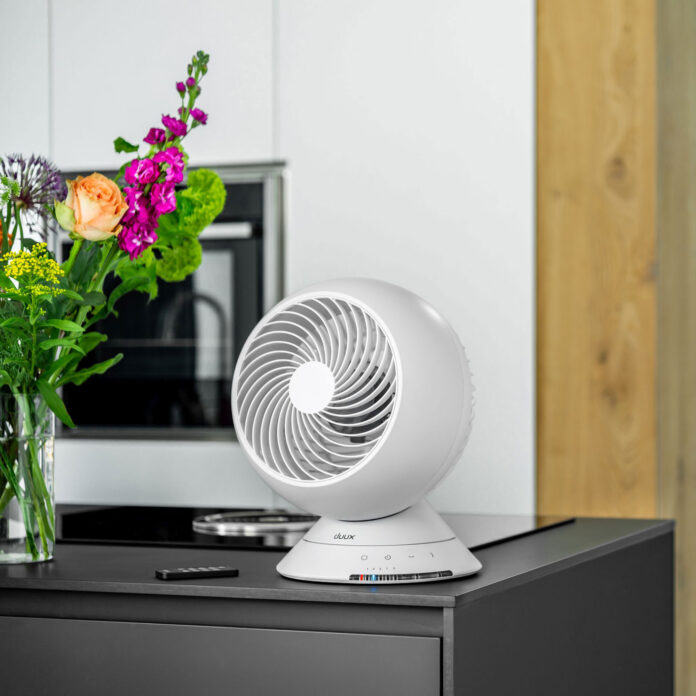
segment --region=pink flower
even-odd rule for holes
[[[207,124],[208,114],[197,108],[193,108],[190,113],[194,120],[198,122],[203,125]]]
[[[128,214],[132,212],[138,212],[140,208],[144,207],[146,204],[146,198],[143,190],[135,186],[125,187],[124,190],[126,200],[129,209]]]
[[[192,88],[196,85],[196,81],[194,77],[188,77],[186,81],[186,86],[190,88]]]
[[[134,222],[138,222],[144,224],[153,223],[156,217],[151,207],[151,200],[142,189],[135,187],[125,187],[125,196],[128,206],[128,210],[123,219],[123,224],[130,224]]]
[[[153,185],[151,192],[151,201],[156,217],[172,212],[176,209],[176,198],[173,184],[163,183],[157,183]]]
[[[186,87],[183,82],[177,82],[176,84],[176,88],[178,92],[182,94],[186,91]]]
[[[131,224],[125,225],[119,234],[118,241],[119,247],[128,253],[131,260],[133,260],[142,254],[142,252],[156,242],[158,237],[155,231],[155,226],[136,222]]]
[[[184,160],[182,152],[175,146],[171,146],[165,150],[154,155],[153,160],[160,164],[167,165],[165,180],[168,183],[180,183],[183,179]]]
[[[183,137],[187,131],[187,127],[184,122],[171,116],[163,115],[162,120],[163,125],[170,131],[173,137]]]
[[[147,158],[133,160],[126,168],[124,174],[125,181],[130,184],[147,184],[156,181],[160,174],[159,168],[152,159]]]
[[[144,143],[145,142],[152,145],[164,142],[166,137],[165,130],[158,128],[150,128],[149,132],[144,139]]]

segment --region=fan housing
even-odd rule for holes
[[[342,535],[371,540],[390,516],[405,515],[401,522],[392,518],[387,525],[394,539],[400,523],[403,529],[418,527],[433,544],[456,539],[469,573],[478,563],[432,510],[420,499],[440,481],[461,455],[471,428],[473,387],[465,353],[454,331],[438,312],[419,297],[397,286],[375,280],[353,279],[321,283],[293,295],[274,307],[251,333],[237,361],[232,392],[233,415],[238,438],[259,474],[283,497],[303,509],[325,516],[278,568],[288,576],[308,579],[300,566],[315,565],[311,578],[348,583],[342,570],[317,573],[321,563],[307,564],[306,556],[314,557],[318,551],[302,544],[347,546]],[[295,557],[301,570],[281,567]],[[341,531],[349,521],[363,531]],[[410,576],[414,573],[369,573],[382,576]],[[355,567],[350,553],[345,568]],[[456,574],[463,574],[461,562]]]

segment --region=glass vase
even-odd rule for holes
[[[3,388],[0,392],[0,563],[26,563],[50,560],[53,556],[55,534],[54,491],[53,481],[54,461],[54,416],[40,395],[7,393]]]

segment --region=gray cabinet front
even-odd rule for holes
[[[436,638],[165,624],[8,617],[0,617],[0,642],[7,648],[7,660],[2,682],[11,694],[33,696],[68,694],[75,696],[123,696],[127,694],[151,696],[195,696],[215,692],[240,696],[262,696],[273,694],[288,696],[355,696],[359,694],[397,694],[401,696],[435,696],[440,693],[440,640]]]

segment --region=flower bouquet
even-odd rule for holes
[[[185,80],[175,84],[181,102],[176,116],[162,116],[162,128],[152,127],[144,138],[147,152],[119,137],[113,142],[117,153],[129,153],[129,158],[113,180],[98,172],[64,183],[57,169],[43,157],[13,155],[0,159],[0,563],[46,560],[52,557],[55,534],[53,492],[53,439],[54,415],[70,428],[75,426],[60,396],[60,386],[70,383],[79,385],[95,374],[102,374],[122,359],[120,353],[94,365],[83,359],[108,337],[96,330],[98,322],[117,311],[117,301],[132,290],[157,295],[159,280],[181,281],[201,264],[200,233],[223,209],[226,191],[217,173],[203,169],[190,172],[184,184],[187,156],[181,143],[190,132],[206,124],[208,115],[196,106],[210,56],[199,51],[189,63]],[[68,258],[60,265],[48,245],[55,220],[73,240]],[[112,273],[117,282],[107,295],[104,290],[105,281]]]

